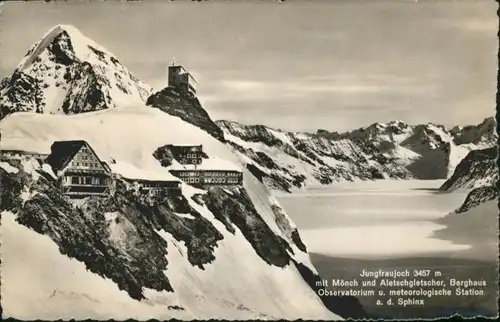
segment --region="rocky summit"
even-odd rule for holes
[[[75,114],[113,108],[123,104],[136,104],[145,101],[151,92],[151,87],[139,80],[111,53],[103,47],[86,37],[74,27],[66,25],[58,25],[53,28],[38,42],[31,47],[16,69],[7,77],[2,80],[0,86],[0,119],[14,112],[31,112],[51,114]]]

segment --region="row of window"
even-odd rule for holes
[[[105,185],[106,183],[106,179],[104,178],[95,177],[87,176],[72,176],[71,179],[71,184],[90,185]]]
[[[140,185],[145,188],[164,188],[173,187],[177,187],[180,185],[176,182],[172,183],[166,183],[162,184],[156,183],[144,183]]]
[[[237,184],[241,182],[237,179],[227,179],[226,181],[226,178],[204,178],[203,183],[208,184],[226,184],[224,183],[233,184]],[[184,181],[187,183],[199,183],[201,179],[197,178],[186,178]]]
[[[200,172],[203,176],[208,177],[240,177],[242,173],[238,172],[219,172],[199,171],[192,171],[188,172],[179,172],[179,176],[182,177],[200,176]]]
[[[201,158],[201,155],[200,155],[196,153],[189,153],[185,155],[187,159],[188,158]]]
[[[240,173],[238,172],[204,172],[204,175],[207,176],[220,177],[218,176],[227,177],[239,177],[240,175]]]
[[[214,184],[221,183],[226,183],[226,178],[205,178],[204,182],[209,184],[214,183]]]
[[[77,162],[73,161],[72,164],[72,166],[81,167],[79,166],[88,167],[94,167],[96,168],[100,165],[96,162]]]
[[[201,164],[202,162],[203,161],[199,160],[199,163],[197,159],[191,159],[189,160],[185,159],[181,159],[179,163],[184,164]]]
[[[81,155],[79,159],[78,157],[75,159],[88,160],[93,160],[94,158],[92,156],[88,155]]]

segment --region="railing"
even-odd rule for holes
[[[77,169],[71,168],[73,169],[68,169],[65,173],[65,175],[78,174],[98,174],[106,176],[110,176],[110,174],[104,170],[100,169]]]
[[[109,186],[106,184],[81,184],[71,183],[69,184],[63,184],[64,187],[88,187],[105,188]]]
[[[76,196],[74,195],[81,196],[99,195],[104,195],[108,192],[104,191],[100,192],[89,192],[73,191],[69,191],[64,193],[65,195]]]

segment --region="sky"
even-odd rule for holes
[[[30,46],[41,38],[55,24],[70,24],[109,50],[138,77],[157,89],[166,86],[167,67],[173,61],[183,65],[197,78],[199,99],[213,119],[228,119],[247,124],[262,124],[291,131],[315,131],[320,128],[332,131],[343,131],[379,122],[398,120],[411,124],[433,122],[448,126],[480,123],[484,118],[494,115],[498,50],[496,2],[492,0],[289,0],[283,3],[268,1],[211,1],[205,2],[145,0],[141,2],[89,1],[78,2],[3,2],[0,39],[0,77],[4,77],[13,71]]]

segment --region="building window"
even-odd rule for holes
[[[74,176],[72,177],[71,178],[71,183],[74,184],[79,184],[79,177],[75,176]]]

